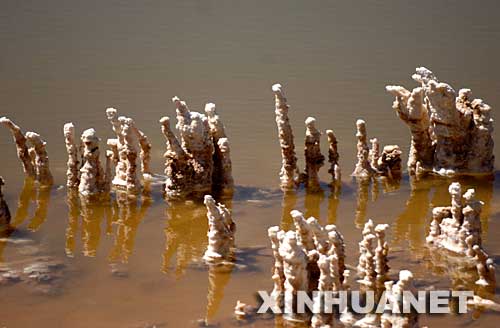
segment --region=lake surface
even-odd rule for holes
[[[272,260],[266,229],[273,225],[290,226],[289,210],[298,209],[318,218],[321,223],[336,223],[347,242],[347,264],[356,265],[362,224],[370,217],[377,223],[390,223],[391,276],[403,269],[411,269],[420,287],[449,288],[457,284],[424,247],[431,207],[449,204],[448,180],[436,179],[413,183],[406,177],[398,188],[359,186],[349,178],[356,160],[355,121],[360,117],[366,120],[369,137],[377,137],[382,144],[400,144],[406,161],[410,135],[406,125],[397,118],[391,107],[393,98],[384,91],[385,84],[401,84],[408,88],[416,86],[410,77],[415,67],[425,66],[456,89],[467,87],[493,107],[493,118],[500,103],[500,37],[499,4],[494,1],[422,1],[414,2],[390,1],[182,1],[84,1],[2,1],[0,8],[0,116],[8,116],[26,131],[38,131],[46,141],[56,185],[48,192],[26,184],[10,133],[0,128],[0,173],[6,180],[5,192],[17,229],[9,238],[0,240],[0,263],[15,267],[42,257],[57,261],[60,275],[54,288],[40,290],[37,285],[21,283],[1,287],[0,327],[195,327],[199,319],[225,327],[237,326],[232,314],[237,299],[252,304],[257,290],[272,290],[271,270]],[[191,110],[202,111],[206,102],[214,102],[229,135],[237,193],[230,203],[237,226],[238,267],[229,272],[208,269],[199,262],[206,246],[207,225],[204,208],[198,204],[166,204],[159,186],[153,186],[150,195],[135,203],[113,194],[111,199],[99,204],[79,204],[65,190],[66,153],[62,131],[65,122],[74,122],[78,132],[94,126],[102,140],[114,136],[103,111],[109,106],[134,119],[153,144],[152,169],[162,174],[165,145],[158,121],[161,116],[176,116],[171,97],[185,99]],[[325,185],[323,195],[306,195],[304,191],[284,197],[278,189],[281,160],[274,116],[274,100],[270,85],[281,82],[291,107],[290,114],[300,166],[304,168],[302,147],[306,116],[316,117],[320,130],[332,129],[338,138],[343,184],[340,196],[330,193],[326,166],[320,172]],[[500,183],[498,178],[493,181],[466,179],[464,185],[476,188],[479,198],[485,202],[482,218],[485,248],[496,261],[499,255]],[[496,327],[496,313],[459,315],[422,317],[422,323],[434,327]],[[275,321],[260,319],[249,325],[253,327],[273,327]],[[495,142],[500,145],[500,136],[495,132]],[[324,154],[328,146],[323,139]],[[498,146],[494,154],[500,159]]]

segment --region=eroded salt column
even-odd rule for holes
[[[413,283],[413,274],[407,270],[401,270],[399,273],[399,279],[395,284],[392,280],[385,283],[386,295],[389,299],[386,303],[390,303],[391,308],[384,312],[381,317],[381,327],[408,328],[415,328],[419,327],[417,314],[412,312],[410,313],[401,313],[405,305],[401,302],[408,302],[408,297],[404,298],[403,299],[404,291],[410,292],[415,296],[415,289]]]
[[[308,252],[315,249],[315,247],[312,229],[308,224],[306,220],[301,212],[297,210],[294,210],[290,212],[293,219],[295,227],[297,231],[297,237],[296,235],[297,242],[300,246],[304,248],[306,252]]]
[[[212,186],[213,162],[214,145],[210,133],[210,129],[206,115],[195,112],[191,112],[184,101],[181,101],[178,97],[174,97],[172,100],[176,107],[177,121],[176,127],[179,132],[180,136],[181,145],[184,150],[190,157],[189,161],[193,169],[193,174],[192,181],[193,191],[197,194],[202,194],[211,192]]]
[[[148,180],[152,179],[152,174],[150,166],[151,156],[151,150],[152,146],[148,138],[143,131],[139,130],[132,121],[131,127],[136,136],[140,146],[140,151],[141,169],[142,175],[144,179]]]
[[[284,237],[285,232],[277,226],[273,226],[268,229],[268,234],[271,244],[274,260],[274,264],[272,270],[272,278],[274,285],[271,295],[273,299],[276,306],[280,308],[283,304],[283,296],[285,279],[283,265],[283,259],[280,254],[279,251],[280,244]]]
[[[360,178],[366,178],[370,177],[374,175],[374,171],[370,163],[369,158],[369,148],[367,142],[367,138],[366,125],[364,120],[358,119],[356,123],[357,131],[356,135],[357,139],[357,162],[354,170],[352,176]]]
[[[382,153],[377,160],[377,170],[380,175],[388,177],[390,179],[398,179],[402,177],[401,156],[402,152],[399,146],[395,145],[386,145],[383,149]]]
[[[113,177],[113,164],[114,152],[111,150],[106,150],[106,157],[104,173],[104,179],[103,184],[101,188],[102,192],[107,193],[109,193],[111,190],[112,181]]]
[[[216,111],[215,103],[207,103],[205,107],[205,113],[207,117],[210,130],[210,134],[213,140],[214,148],[213,160],[214,164],[212,182],[216,188],[220,189],[225,193],[231,193],[233,187],[232,166],[230,156],[229,142],[225,132],[225,128],[224,125]]]
[[[318,173],[320,168],[324,165],[324,161],[325,157],[321,154],[320,143],[321,132],[316,128],[316,119],[312,117],[308,117],[305,121],[306,128],[305,139],[305,147],[304,151],[306,164],[305,171],[306,181],[306,187],[311,191],[316,191],[321,189],[319,184],[319,180]]]
[[[332,184],[341,184],[341,171],[339,163],[338,143],[333,131],[331,130],[326,130],[327,138],[329,146],[328,155],[328,161],[330,165],[328,172],[332,177]]]
[[[323,292],[331,292],[333,289],[333,279],[331,269],[331,263],[333,259],[334,255],[319,254],[318,265],[320,271],[320,275],[318,285],[318,291]],[[313,315],[311,322],[311,327],[315,328],[324,327],[332,323],[332,314],[325,313],[321,312]]]
[[[421,85],[410,92],[401,86],[386,86],[386,90],[396,97],[393,106],[401,120],[408,124],[412,135],[411,148],[408,164],[409,172],[415,174],[426,172],[432,172],[442,175],[467,174],[491,174],[494,168],[493,141],[492,137],[493,127],[493,120],[491,116],[491,107],[479,99],[472,99],[472,92],[468,89],[461,89],[458,93],[448,84],[439,82],[435,75],[428,69],[420,66],[412,78]]]
[[[275,109],[276,121],[282,157],[282,167],[280,173],[280,185],[282,190],[285,191],[293,190],[297,184],[298,175],[297,160],[295,153],[295,149],[293,132],[288,117],[289,106],[283,92],[281,84],[273,84],[272,89],[275,96]]]
[[[218,140],[217,147],[220,152],[220,158],[221,172],[220,181],[216,186],[222,190],[224,194],[228,194],[232,193],[234,186],[234,182],[232,174],[232,164],[230,154],[230,147],[229,142],[227,138],[221,138]]]
[[[178,198],[182,198],[188,195],[192,191],[189,169],[187,156],[175,135],[171,130],[169,117],[162,117],[160,120],[161,128],[166,140],[167,151],[164,153],[165,163],[165,172],[166,176],[165,187],[165,191],[166,197],[171,199]]]
[[[41,139],[40,135],[34,132],[26,132],[26,138],[32,146],[33,151],[35,155],[34,160],[34,165],[36,174],[36,178],[39,183],[43,185],[53,185],[53,178],[51,172],[50,172],[48,155],[46,149],[46,142]]]
[[[36,176],[36,172],[33,164],[33,160],[30,155],[27,144],[27,140],[20,127],[15,124],[9,119],[5,117],[0,117],[0,124],[4,125],[11,131],[14,141],[16,145],[17,153],[18,158],[20,159],[23,165],[23,169],[26,176],[33,178],[37,177]]]
[[[3,187],[5,184],[3,177],[0,176],[0,230],[7,228],[11,220],[11,216],[9,208],[6,202],[3,197]]]
[[[112,128],[116,136],[116,139],[109,139],[108,144],[114,152],[115,160],[115,176],[113,180],[113,185],[124,187],[128,184],[126,183],[127,157],[124,145],[125,144],[124,137],[122,130],[122,126],[118,118],[118,114],[116,109],[112,108],[108,108],[106,111],[106,115],[112,126]]]
[[[118,119],[121,124],[121,133],[122,133],[124,142],[123,147],[123,151],[125,155],[126,163],[126,190],[130,192],[134,193],[138,192],[141,188],[140,181],[138,175],[137,165],[138,151],[138,142],[136,133],[134,131],[134,123],[132,119],[124,117],[119,117]]]
[[[496,277],[495,273],[496,267],[493,259],[489,257],[487,253],[478,245],[474,245],[473,250],[475,254],[475,259],[477,263],[476,267],[479,279],[475,282],[477,285],[486,286],[491,286],[496,287]]]
[[[377,274],[377,280],[379,283],[384,282],[388,279],[389,266],[388,265],[388,256],[389,248],[385,238],[386,236],[386,231],[390,226],[387,224],[378,224],[374,229],[377,240],[377,246],[375,250],[375,270]]]
[[[285,286],[284,284],[285,293],[290,293],[290,295],[296,295],[298,291],[304,291],[308,289],[309,280],[308,279],[307,265],[308,263],[307,256],[298,241],[297,235],[295,231],[287,231],[279,247],[279,253],[283,260],[283,264],[285,279]]]
[[[328,225],[323,229],[328,233],[328,237],[330,246],[330,250],[328,252],[329,255],[334,255],[336,259],[337,263],[338,273],[338,278],[342,284],[346,282],[344,278],[346,274],[348,275],[345,264],[345,244],[343,235],[340,233],[335,225]],[[340,285],[339,288],[336,290],[340,290]]]
[[[78,151],[79,147],[75,141],[75,128],[73,123],[66,123],[64,126],[64,131],[65,143],[68,156],[67,167],[67,174],[66,172],[67,180],[67,188],[78,188],[80,182],[79,171],[79,160]]]
[[[99,157],[100,154],[99,149],[99,138],[98,138],[95,130],[93,128],[85,130],[82,134],[81,141],[84,147],[83,156],[84,164],[80,170],[80,176],[79,193],[85,196],[90,196],[98,194],[102,189],[104,178],[104,172],[103,172]]]
[[[207,262],[222,261],[230,261],[234,259],[234,256],[232,251],[234,247],[234,236],[236,228],[229,211],[224,205],[216,203],[212,196],[206,195],[204,198],[204,203],[206,207],[209,226],[209,230],[207,234],[208,238],[208,244],[207,249],[203,257]]]

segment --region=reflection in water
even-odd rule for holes
[[[124,264],[128,263],[129,258],[133,251],[135,242],[135,237],[140,223],[146,215],[147,211],[151,205],[152,201],[149,195],[149,189],[145,189],[145,193],[143,193],[142,204],[138,211],[138,201],[136,197],[129,197],[126,192],[116,192],[116,201],[118,208],[118,220],[113,222],[118,225],[117,226],[114,245],[109,256],[110,262],[120,262]]]
[[[398,190],[400,187],[401,179],[390,179],[386,177],[374,178],[366,178],[356,177],[355,179],[357,187],[357,199],[355,217],[354,221],[355,225],[358,229],[363,229],[366,219],[367,206],[368,204],[370,189],[370,183],[371,185],[371,190],[372,202],[375,202],[378,198],[380,190],[380,183],[382,184],[383,192],[386,193],[392,192]]]
[[[202,257],[207,244],[207,233],[208,225],[206,215],[206,208],[202,205],[189,202],[169,202],[166,212],[168,218],[166,223],[165,232],[166,241],[165,248],[163,255],[162,272],[166,273],[171,272],[170,263],[175,254],[176,259],[175,272],[177,278],[183,276],[189,263],[195,261],[199,261]]]
[[[30,202],[35,200],[36,193],[34,189],[35,183],[33,179],[29,178],[25,178],[24,181],[22,190],[19,196],[18,205],[16,213],[11,223],[11,226],[16,227],[22,224],[27,217],[29,208]]]
[[[209,265],[208,270],[208,278],[209,286],[208,284],[207,304],[205,318],[205,323],[207,326],[210,325],[211,321],[215,316],[219,308],[221,302],[224,296],[224,290],[229,282],[234,266],[230,265]]]
[[[67,197],[66,202],[68,206],[68,225],[66,229],[65,251],[67,256],[72,257],[74,256],[75,244],[75,236],[78,229],[79,218],[80,212],[79,194],[77,189],[73,188],[68,188],[67,193]]]
[[[357,199],[355,217],[354,221],[355,225],[358,229],[362,229],[366,220],[366,216],[367,206],[369,194],[369,188],[371,180],[370,178],[356,178],[357,190]]]
[[[47,217],[47,213],[51,194],[51,188],[44,186],[39,186],[37,191],[36,200],[36,206],[33,217],[28,225],[28,229],[34,232],[38,230],[45,221]]]
[[[33,216],[27,228],[32,231],[37,231],[47,218],[47,213],[51,195],[51,189],[45,186],[38,186],[32,178],[25,178],[21,192],[19,196],[18,205],[16,212],[11,222],[11,226],[15,228],[23,224],[28,214],[30,204],[33,200],[36,204]]]
[[[338,184],[332,184],[331,186],[330,193],[328,199],[328,215],[327,224],[335,224],[337,219],[337,211],[339,204],[340,200],[341,188],[342,188],[340,183]]]
[[[114,200],[109,194],[90,197],[86,197],[79,194],[78,190],[69,188],[67,192],[68,218],[68,224],[66,230],[65,250],[67,255],[72,257],[75,253],[76,236],[78,232],[80,214],[82,218],[81,229],[82,250],[83,256],[95,257],[98,249],[101,237],[101,224],[104,217],[106,217],[105,233],[109,235],[113,234],[113,225],[116,225],[114,244],[109,256],[110,262],[116,262],[127,263],[129,258],[133,251],[136,232],[140,222],[141,222],[152,202],[149,194],[149,190],[142,196],[142,204],[138,210],[138,199],[135,197],[130,197],[124,192],[117,191]]]
[[[428,181],[423,180],[421,181],[410,178],[410,184],[411,190],[410,195],[406,203],[404,211],[396,218],[393,229],[393,243],[397,244],[406,241],[408,241],[410,249],[418,252],[419,250],[425,242],[426,226],[426,222],[428,222],[428,213],[430,205],[429,200],[429,196],[431,185]]]
[[[294,228],[293,220],[290,214],[291,211],[295,209],[297,201],[297,196],[295,191],[290,191],[283,193],[282,206],[282,210],[281,223],[280,225],[282,230],[287,231]]]
[[[306,192],[305,199],[305,217],[308,218],[312,216],[313,217],[317,218],[318,221],[322,224],[324,224],[321,219],[320,210],[320,205],[324,198],[324,191],[322,190],[318,190],[315,192]]]

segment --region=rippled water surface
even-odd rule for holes
[[[410,77],[415,67],[425,65],[456,88],[467,87],[493,107],[493,118],[500,103],[500,23],[496,1],[420,1],[411,3],[400,1],[179,1],[3,1],[0,5],[0,116],[9,116],[26,131],[35,130],[45,138],[56,185],[52,190],[39,189],[25,180],[8,130],[0,129],[1,174],[7,181],[5,193],[16,229],[10,236],[0,239],[0,265],[19,270],[39,260],[52,262],[55,279],[48,284],[18,283],[1,287],[0,327],[191,327],[201,320],[227,327],[238,325],[231,316],[237,299],[253,304],[255,291],[272,289],[271,270],[272,259],[266,229],[272,225],[291,226],[290,209],[299,209],[325,223],[336,223],[347,240],[347,263],[355,266],[361,225],[369,218],[390,224],[391,266],[394,278],[400,269],[411,269],[422,288],[474,287],[447,274],[450,264],[424,247],[431,207],[449,204],[446,179],[427,180],[414,183],[405,178],[399,186],[358,185],[349,178],[355,159],[355,119],[366,119],[369,137],[376,137],[384,144],[399,144],[407,154],[410,132],[391,110],[392,98],[384,90],[385,84],[415,85]],[[114,136],[103,111],[112,106],[133,118],[153,143],[152,165],[155,172],[162,173],[165,147],[158,120],[162,116],[175,116],[170,99],[176,95],[186,100],[192,110],[203,110],[205,102],[215,102],[226,127],[232,146],[233,171],[238,191],[229,203],[237,226],[238,265],[230,271],[204,267],[200,260],[206,246],[206,212],[200,204],[166,204],[157,185],[136,202],[116,195],[97,203],[84,204],[64,187],[66,154],[62,129],[65,122],[74,122],[78,131],[94,126],[102,140]],[[270,86],[281,81],[291,106],[290,115],[301,164],[305,117],[316,116],[320,130],[331,129],[337,134],[344,180],[340,194],[329,191],[325,167],[320,175],[325,183],[323,195],[307,195],[302,191],[285,197],[277,189],[281,159],[274,118],[274,102]],[[474,187],[485,204],[482,216],[485,248],[496,261],[500,253],[499,228],[499,178],[494,181],[473,179],[462,180],[467,187]],[[461,316],[434,316],[421,318],[429,327],[496,327],[496,313],[471,313]],[[275,321],[261,318],[250,324],[254,327],[273,327]],[[493,139],[500,144],[496,131]]]

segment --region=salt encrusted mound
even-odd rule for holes
[[[3,197],[3,187],[5,184],[3,177],[0,176],[0,230],[2,230],[8,226],[11,220],[11,216],[9,208],[6,202]]]
[[[363,179],[370,178],[376,176],[381,176],[396,180],[401,178],[402,171],[401,168],[401,155],[402,153],[399,146],[395,145],[388,145],[383,148],[382,154],[380,154],[380,146],[378,141],[376,138],[370,139],[371,149],[368,145],[367,138],[366,124],[364,120],[358,119],[356,123],[357,133],[356,132],[357,144],[357,162],[354,170],[352,176]]]
[[[216,203],[212,196],[206,194],[204,198],[204,203],[207,209],[207,214],[209,229],[207,234],[208,238],[208,244],[207,249],[203,257],[207,262],[230,261],[234,259],[233,248],[234,250],[234,238],[236,230],[236,225],[232,219],[230,211],[223,205]]]
[[[143,180],[149,180],[153,177],[150,169],[151,149],[151,145],[148,138],[145,133],[137,128],[133,119],[122,116],[118,116],[117,110],[109,107],[106,111],[106,116],[112,126],[117,139],[108,139],[107,143],[110,147],[113,153],[112,160],[115,167],[115,175],[112,184],[116,187],[126,190],[131,193],[137,193],[142,187],[139,175],[140,173]],[[140,158],[140,171],[137,167],[137,162]]]
[[[205,109],[206,115],[190,111],[185,102],[175,96],[172,100],[176,107],[177,122],[176,127],[179,134],[179,140],[170,128],[170,118],[164,117],[160,120],[162,131],[166,139],[167,149],[164,155],[165,159],[165,172],[167,176],[165,183],[165,196],[169,199],[181,199],[189,196],[198,197],[211,192],[228,196],[233,193],[234,183],[232,175],[232,165],[230,157],[230,148],[223,124],[216,112],[214,103],[207,103]]]
[[[424,67],[420,67],[412,77],[420,86],[410,91],[400,86],[386,86],[386,90],[396,97],[392,107],[401,119],[409,126],[412,137],[408,165],[409,174],[419,174],[427,172],[432,172],[442,175],[469,174],[492,174],[494,169],[493,140],[493,120],[491,116],[491,107],[479,99],[473,99],[471,89],[460,89],[458,93],[449,85],[438,81],[432,72]]]
[[[451,206],[433,208],[432,213],[432,220],[429,233],[426,239],[428,243],[432,244],[438,247],[446,249],[457,254],[472,257],[474,256],[473,246],[477,245],[481,246],[481,225],[480,216],[482,208],[484,204],[482,201],[475,200],[475,192],[473,188],[462,194],[461,183],[455,182],[449,185],[449,191],[451,198]]]
[[[480,218],[483,202],[475,199],[475,193],[474,189],[469,189],[463,194],[461,186],[457,181],[449,185],[449,192],[451,196],[451,206],[433,208],[432,213],[432,221],[430,225],[430,229],[426,242],[436,247],[445,249],[457,255],[477,268],[479,278],[476,283],[480,285],[495,285],[495,266],[493,261],[482,248],[481,229],[481,223]]]

